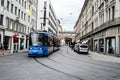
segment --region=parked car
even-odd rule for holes
[[[87,44],[83,43],[79,45],[79,53],[84,53],[88,54],[89,48]]]
[[[77,44],[75,44],[74,49],[74,51],[79,52],[79,45]]]

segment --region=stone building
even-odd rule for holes
[[[37,0],[0,0],[0,42],[4,44],[4,48],[7,50],[9,50],[13,49],[13,35],[14,37],[17,33],[18,43],[18,49],[20,49],[20,44],[22,44],[25,50],[26,46],[27,48],[26,44],[27,46],[27,41],[26,36],[30,31],[34,29],[35,31],[36,27],[36,19],[37,15],[36,17],[37,9],[36,11],[37,7]]]
[[[80,35],[80,41],[88,40],[89,41],[89,45],[91,50],[106,54],[108,54],[118,56],[120,55],[120,48],[119,50],[120,44],[120,0],[85,0],[85,2],[83,6],[82,10],[80,14],[77,23],[76,21],[76,25],[80,24],[79,29],[80,27],[80,32],[79,37]]]
[[[58,20],[56,16],[56,14],[52,5],[51,0],[38,0],[38,14],[37,21],[38,19],[37,24],[37,29],[40,30],[44,30],[48,31],[48,32],[53,34],[56,35],[57,35],[57,31],[59,24],[58,25]]]

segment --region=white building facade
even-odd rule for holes
[[[4,46],[5,50],[9,50],[13,48],[13,42],[12,38],[13,40],[13,35],[17,34],[18,42],[18,49],[20,49],[20,44],[24,45],[23,46],[23,49],[27,48],[27,43],[26,34],[27,36],[29,32],[34,29],[34,30],[38,28],[35,27],[37,27],[36,22],[37,17],[36,15],[37,5],[36,7],[37,3],[37,0],[0,0],[0,42],[4,44]]]
[[[44,30],[48,31],[48,32],[53,34],[56,35],[57,35],[57,30],[59,25],[58,20],[57,18],[54,10],[52,4],[50,0],[39,0],[38,3],[38,14],[37,21],[38,19],[37,24],[37,30]]]
[[[114,55],[116,56],[120,56],[120,48],[119,50],[120,44],[120,0],[85,0],[85,2],[82,9],[81,13],[79,17],[80,22],[79,25],[80,23],[79,29],[80,27],[80,35],[79,33],[80,37],[80,41],[89,40],[89,42],[91,50],[106,54]]]

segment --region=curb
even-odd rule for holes
[[[12,55],[20,53],[20,54],[23,53],[27,53],[27,50],[23,50],[25,51],[20,51],[16,53],[17,52],[13,53],[7,52],[8,53],[0,54],[0,57]]]

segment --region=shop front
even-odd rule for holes
[[[6,50],[10,50],[11,48],[11,37],[9,36],[4,36],[4,44],[3,42],[4,46],[5,51]]]
[[[99,47],[98,41],[99,40],[94,40],[94,51],[98,51],[98,45]]]
[[[100,52],[104,52],[104,38],[100,39],[99,40],[99,50]]]
[[[106,46],[108,55],[109,54],[115,54],[116,52],[115,53],[116,49],[116,42],[115,37],[111,37],[106,39],[107,45]]]

